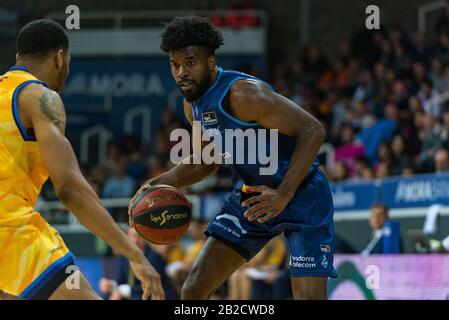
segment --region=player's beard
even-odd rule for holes
[[[180,85],[178,83],[178,86],[181,92],[185,98],[189,103],[196,101],[202,97],[209,87],[209,81],[206,80],[201,83],[197,83],[196,81],[190,80],[189,81],[192,85],[192,87],[190,91],[184,91]]]

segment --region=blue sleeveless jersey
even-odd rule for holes
[[[271,90],[276,91],[270,85],[253,76],[233,70],[225,70],[218,66],[218,72],[216,80],[201,98],[192,103],[193,121],[201,121],[202,130],[210,137],[212,141],[217,141],[217,135],[221,136],[221,152],[224,164],[231,162],[230,166],[246,185],[264,185],[275,188],[279,185],[288,169],[295,143],[295,139],[277,132],[277,140],[264,128],[258,124],[240,121],[224,110],[222,103],[234,82],[241,80],[259,81],[267,85]],[[245,143],[239,145],[234,141],[226,140],[225,129],[240,130],[244,133],[249,129],[253,129],[255,140],[242,139]],[[273,154],[277,150],[277,158],[276,162],[267,163],[267,158],[257,156],[258,152],[267,157]],[[320,163],[315,159],[305,179],[315,172]],[[271,167],[268,174],[261,174],[261,169]],[[243,157],[243,161],[237,162],[238,157]]]

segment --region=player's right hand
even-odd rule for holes
[[[161,282],[161,278],[158,272],[154,268],[148,261],[144,255],[142,254],[135,260],[130,259],[130,265],[136,277],[140,280],[143,292],[142,297],[143,300],[147,300],[151,296],[152,300],[165,300],[165,293]]]

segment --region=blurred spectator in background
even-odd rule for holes
[[[446,149],[438,149],[435,153],[434,157],[435,171],[435,172],[440,173],[449,171],[449,151]]]
[[[365,181],[370,181],[374,179],[375,177],[375,175],[372,168],[370,167],[366,167],[362,169],[362,180]]]
[[[433,57],[433,49],[425,33],[419,31],[415,33],[415,47],[412,54],[414,60],[417,61],[422,61],[426,63],[428,62],[429,57]]]
[[[138,150],[133,150],[129,155],[129,159],[128,163],[126,167],[126,174],[134,180],[135,184],[135,188],[136,188],[141,185],[142,181],[145,176],[147,172],[147,169],[144,162],[142,153]]]
[[[170,133],[166,129],[161,127],[161,128],[157,129],[153,137],[151,147],[152,145],[151,155],[155,156],[164,161],[165,161],[166,158],[169,158],[171,144],[170,146]]]
[[[385,172],[387,169],[389,174],[390,169],[393,165],[393,156],[392,151],[390,146],[390,142],[384,141],[379,144],[379,145],[377,153],[377,161],[375,162],[374,169],[376,173],[376,177],[379,178],[386,176],[390,175]]]
[[[372,230],[372,238],[366,247],[362,252],[363,255],[378,254],[385,253],[384,248],[384,239],[385,235],[384,226],[387,220],[389,220],[388,208],[384,205],[379,203],[375,204],[371,207],[371,211],[369,223]],[[399,243],[398,244],[401,254],[403,251],[403,242],[400,236],[396,239]]]
[[[364,149],[363,145],[358,142],[354,140],[354,128],[349,124],[342,124],[340,131],[340,140],[341,146],[335,149],[334,157],[335,165],[338,163],[342,163],[347,170],[347,175],[343,178],[346,179],[355,175],[355,161],[356,157],[364,155]]]
[[[118,266],[117,275],[112,280],[104,277],[100,279],[99,289],[103,296],[111,300],[141,300],[143,291],[139,280],[135,278],[135,276],[129,265],[129,261],[123,257],[118,257],[117,262]],[[174,290],[171,281],[165,272],[166,264],[166,260],[162,253],[163,253],[163,247],[151,244],[147,245],[146,241],[138,235],[135,229],[130,227],[128,230],[128,235],[133,242],[144,252],[148,260],[154,267],[160,275],[163,288],[165,292],[166,299],[170,300],[179,299]]]
[[[358,156],[355,158],[354,169],[354,174],[352,178],[350,179],[353,181],[359,181],[363,180],[364,170],[366,169],[370,169],[370,165],[369,161],[366,157],[362,155],[363,156]]]
[[[167,267],[167,273],[172,280],[176,291],[179,294],[181,291],[182,286],[188,274],[192,268],[195,261],[199,253],[205,242],[206,238],[204,232],[207,226],[207,221],[203,220],[204,219],[193,218],[190,224],[189,231],[189,239],[186,240],[187,242],[185,251],[182,256],[177,260],[170,263]]]
[[[409,177],[414,175],[415,173],[414,169],[412,168],[414,167],[406,167],[404,168],[403,168],[401,172],[401,176],[405,177]]]
[[[446,107],[443,112],[441,121],[442,125],[439,138],[442,147],[443,147],[449,150],[449,108]]]
[[[190,243],[183,259],[184,267],[186,270],[190,271],[201,249],[205,242],[206,238],[204,233],[207,226],[207,221],[201,218],[193,218],[190,225],[189,229],[190,237]]]
[[[104,186],[102,193],[102,198],[125,198],[130,197],[133,195],[136,185],[135,181],[133,178],[126,174],[127,159],[122,155],[117,162],[113,166],[112,176],[105,181]]]
[[[397,121],[393,119],[389,119],[385,118],[377,121],[372,125],[363,129],[357,137],[362,141],[365,150],[365,154],[373,164],[377,159],[377,152],[378,148],[382,141],[389,141],[393,136],[398,125]]]
[[[114,142],[110,141],[107,146],[107,162],[117,162],[119,159],[121,154],[123,154],[123,153],[120,149],[120,148],[119,144]]]
[[[409,154],[408,149],[403,137],[398,134],[393,137],[391,146],[391,150],[393,158],[393,163],[391,169],[392,175],[401,175],[403,169],[412,166],[412,160]]]
[[[105,166],[103,165],[98,165],[88,171],[90,172],[86,174],[89,182],[90,181],[92,185],[95,185],[94,189],[97,193],[99,197],[101,197],[104,184],[106,180],[108,175],[109,175]]]
[[[280,235],[272,240],[270,246],[265,254],[265,259],[261,257],[258,264],[256,260],[255,266],[256,270],[263,272],[261,279],[247,271],[247,275],[252,278],[251,295],[251,300],[259,300],[263,299],[267,300],[276,299],[291,299],[293,295],[291,285],[291,277],[288,266],[288,258],[287,249],[284,240]]]
[[[433,170],[433,158],[436,151],[438,149],[441,147],[441,142],[440,138],[441,132],[441,127],[438,123],[438,119],[431,114],[427,113],[422,116],[422,128],[420,131],[420,136],[422,141],[421,152],[419,156],[419,163],[421,170],[425,172],[429,172]]]
[[[424,108],[425,112],[435,117],[439,117],[441,112],[439,103],[437,98],[438,96],[438,90],[434,89],[431,80],[426,79],[420,82],[420,89],[417,94],[417,96],[420,100],[420,101]]]
[[[336,182],[343,181],[345,181],[348,177],[348,172],[345,164],[341,162],[337,162],[334,164],[333,173],[333,178],[332,180]]]
[[[449,88],[449,85],[448,70],[441,60],[434,58],[433,57],[432,62],[430,74],[430,79],[438,93],[442,93],[446,92]]]
[[[125,173],[127,164],[127,160],[125,156],[120,156],[117,162],[113,164],[112,175],[105,181],[102,192],[102,198],[131,198],[133,195],[136,188],[136,181],[131,177]],[[117,221],[127,221],[127,208],[107,208],[113,217]]]
[[[291,288],[284,286],[284,290],[289,292],[280,293],[277,283],[279,279],[283,284],[283,268],[285,265],[287,254],[286,246],[283,238],[279,236],[272,239],[253,259],[246,263],[235,272],[231,276],[229,280],[229,292],[228,299],[233,300],[250,300],[273,299],[274,289],[277,289],[276,295],[285,296],[289,296]]]
[[[389,165],[384,162],[379,162],[381,163],[378,163],[375,173],[375,177],[378,179],[384,179],[390,176],[391,176],[390,168]]]
[[[147,160],[146,164],[147,168],[147,175],[144,180],[147,180],[160,174],[166,171],[166,167],[162,159],[161,159],[154,155],[151,155]]]

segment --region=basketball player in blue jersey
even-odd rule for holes
[[[168,53],[173,77],[184,96],[184,111],[189,122],[200,121],[203,131],[222,132],[226,129],[278,129],[278,161],[276,171],[269,175],[260,175],[261,163],[230,164],[240,179],[221,210],[209,224],[206,233],[208,238],[183,286],[181,294],[181,299],[206,299],[237,269],[252,258],[274,237],[283,233],[289,246],[293,294],[295,299],[327,299],[327,277],[337,277],[333,264],[334,243],[333,238],[333,202],[327,180],[321,171],[316,156],[325,137],[325,131],[321,123],[290,100],[276,93],[269,85],[254,77],[232,70],[225,70],[218,66],[215,51],[224,42],[221,33],[213,27],[208,19],[197,17],[176,18],[166,25],[161,35],[161,49]],[[189,164],[185,161],[168,171],[146,182],[140,191],[154,184],[166,184],[178,187],[183,187],[197,182],[216,172],[221,164]],[[194,134],[192,139],[202,139]]]

